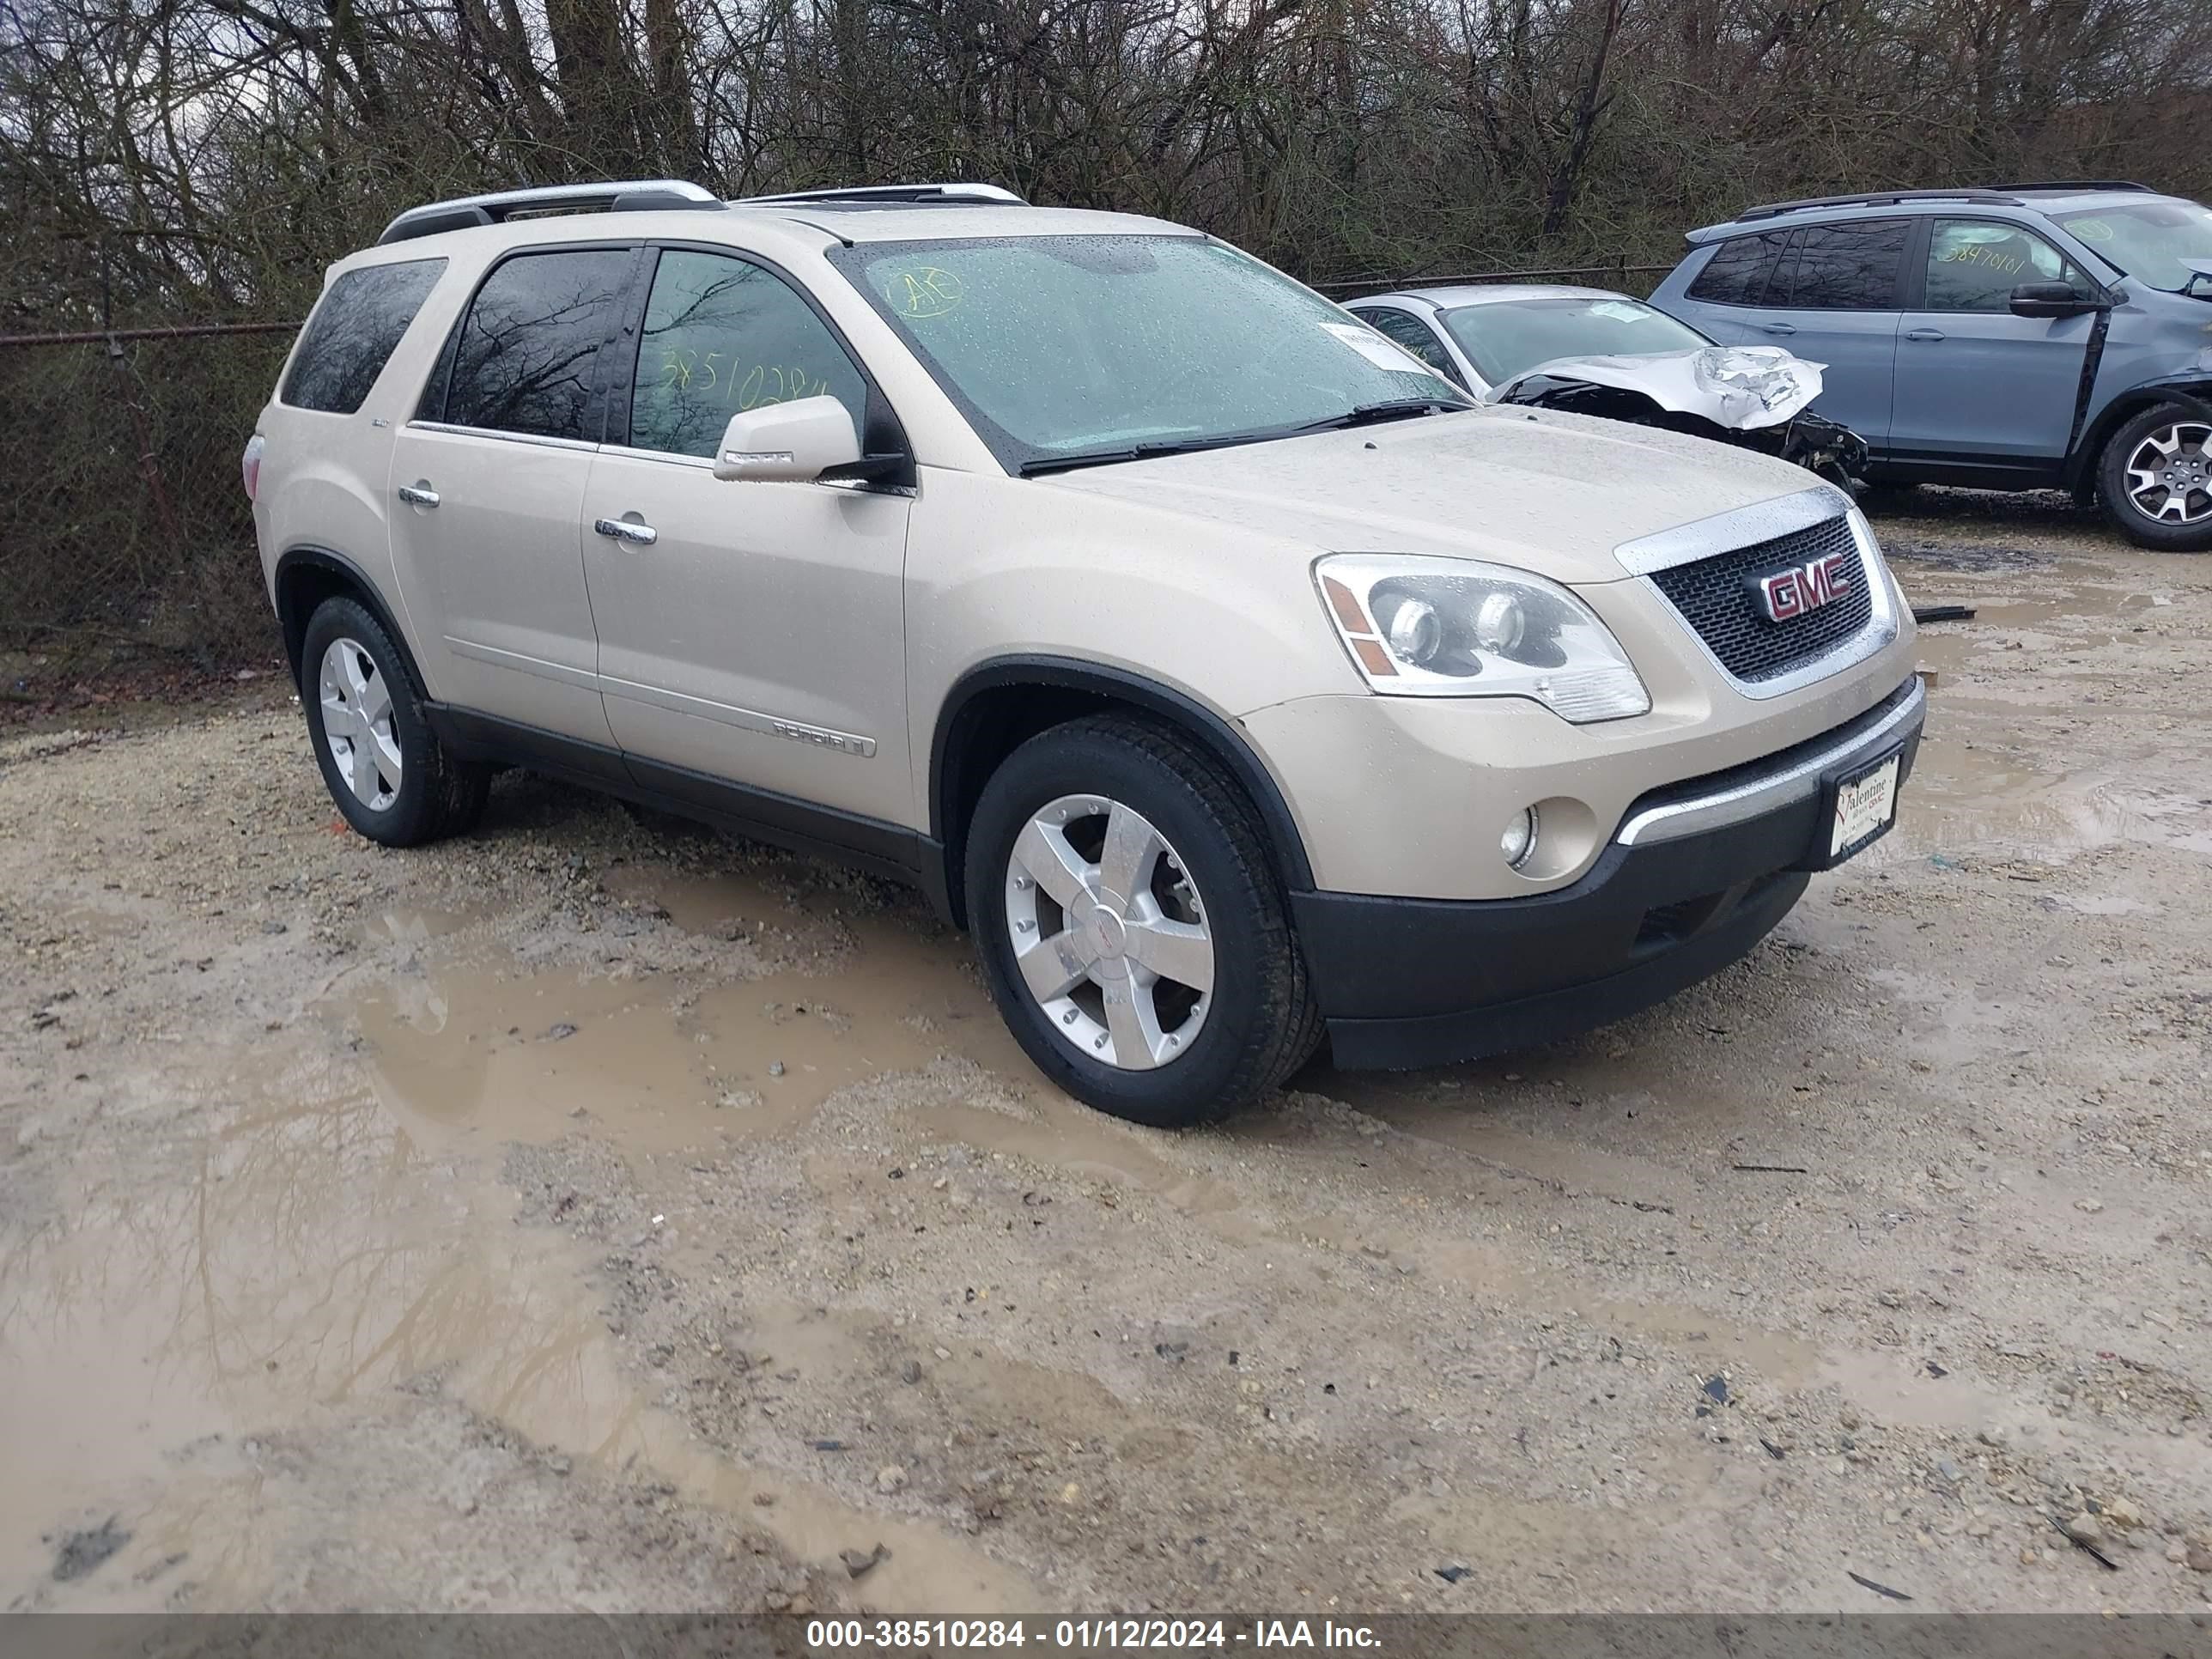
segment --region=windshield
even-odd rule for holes
[[[2052,214],[2052,219],[2121,272],[2163,290],[2175,293],[2185,289],[2197,269],[2190,260],[2212,265],[2212,210],[2194,202],[2161,198],[2076,212]]]
[[[1344,311],[1245,254],[1197,236],[1077,235],[863,244],[831,252],[831,258],[903,337],[1009,471],[1043,471],[1060,459],[1147,446],[1248,441],[1414,399],[1467,407],[1465,395]]]
[[[1694,330],[1647,305],[1625,297],[1565,297],[1494,301],[1462,307],[1443,313],[1444,325],[1485,380],[1495,387],[1544,362],[1562,357],[1650,354],[1704,348],[1712,343]]]

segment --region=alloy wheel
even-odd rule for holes
[[[2166,524],[2197,525],[2212,519],[2212,423],[2178,421],[2148,433],[2130,456],[2124,470],[2125,487],[2132,507],[2144,518]]]
[[[375,659],[355,640],[343,637],[332,642],[323,654],[319,672],[319,702],[324,732],[338,772],[360,803],[372,811],[387,811],[398,798],[403,778],[404,762],[390,689]]]
[[[1074,795],[1053,799],[1029,817],[1016,840],[1006,872],[1005,913],[1020,981],[1051,1023],[1078,1051],[1121,1070],[1146,1070],[1166,1065],[1188,1052],[1206,1020],[1215,983],[1215,948],[1202,902],[1184,862],[1155,825],[1130,806],[1102,796]]]

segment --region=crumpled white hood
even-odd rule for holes
[[[1644,393],[1668,410],[1700,416],[1729,429],[1756,429],[1782,423],[1810,404],[1822,390],[1822,365],[1805,361],[1780,348],[1718,346],[1666,353],[1562,358],[1538,365],[1489,392],[1486,402],[1510,402],[1513,389],[1536,376],[1580,380]]]

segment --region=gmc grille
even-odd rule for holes
[[[1779,677],[1818,659],[1851,638],[1867,623],[1872,610],[1871,580],[1875,579],[1859,554],[1847,517],[1840,515],[1805,529],[1655,573],[1650,578],[1729,672],[1741,681],[1753,683]],[[1755,586],[1756,577],[1839,553],[1849,555],[1850,586],[1826,604],[1784,622],[1771,621],[1764,613]]]

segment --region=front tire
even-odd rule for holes
[[[364,837],[390,847],[413,847],[473,828],[486,806],[491,769],[456,760],[441,746],[428,722],[409,664],[381,623],[357,599],[335,596],[315,609],[304,635],[301,666],[301,695],[318,764],[333,800],[349,824]]]
[[[2099,463],[2099,494],[2107,517],[2123,535],[2139,546],[2166,551],[2201,551],[2212,548],[2212,421],[2170,403],[2148,408],[2125,422],[2106,443]]]
[[[1130,717],[1101,714],[1050,729],[1017,748],[987,784],[969,825],[965,865],[966,902],[992,994],[1012,1031],[1035,1064],[1066,1092],[1109,1114],[1154,1127],[1182,1127],[1214,1119],[1274,1088],[1315,1051],[1322,1030],[1284,899],[1253,810],[1221,777],[1215,760],[1170,726]]]

